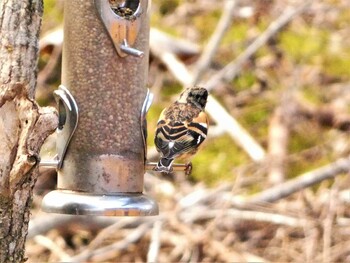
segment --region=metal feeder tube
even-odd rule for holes
[[[68,142],[66,147],[62,147],[65,126],[71,117],[67,108],[72,108],[63,103],[66,109],[59,103],[60,121],[63,127],[58,128],[57,148],[63,150],[63,159],[58,161],[58,189],[49,193],[44,197],[42,207],[44,211],[48,212],[83,215],[136,216],[158,214],[158,207],[156,202],[143,194],[143,178],[145,171],[145,149],[142,128],[142,123],[141,109],[147,94],[148,53],[149,41],[149,25],[148,0],[124,0],[122,8],[129,6],[138,15],[126,21],[124,17],[114,16],[119,20],[123,22],[117,33],[128,31],[125,27],[132,23],[133,41],[123,41],[119,49],[108,27],[102,17],[105,11],[98,9],[101,2],[105,7],[109,0],[75,0],[64,2],[64,37],[62,65],[62,91],[65,86],[76,102],[79,118],[75,130]],[[62,103],[62,96],[57,100]],[[133,23],[139,23],[136,28]]]

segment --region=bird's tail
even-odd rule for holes
[[[157,171],[161,172],[170,173],[172,171],[172,167],[171,167],[174,160],[173,158],[161,158],[157,164],[157,165],[154,170]]]

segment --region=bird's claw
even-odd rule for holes
[[[172,172],[173,170],[173,168],[172,167],[166,168],[168,167],[162,167],[156,166],[152,169],[155,170],[153,171],[166,173],[168,174]]]
[[[152,169],[149,164],[148,168],[149,167],[148,169],[151,170],[158,172],[166,173],[167,174],[171,173],[175,171],[184,171],[186,176],[190,175],[193,167],[191,162],[187,162],[186,164],[174,164],[169,167],[155,165]]]

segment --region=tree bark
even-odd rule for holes
[[[38,173],[38,166],[40,161],[39,152],[44,140],[55,130],[58,120],[56,111],[52,108],[40,108],[34,100],[37,72],[38,42],[43,6],[42,0],[0,0],[0,7],[0,262],[24,262],[25,241],[27,233],[33,189]]]

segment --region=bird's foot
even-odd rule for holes
[[[157,164],[149,163],[147,164],[149,165],[145,167],[147,168],[148,167],[149,170],[154,170],[152,171],[160,172],[164,173],[169,174],[175,171],[184,171],[187,176],[191,174],[192,170],[193,167],[191,162],[187,162],[186,164],[172,164],[172,165],[168,167],[164,166],[158,166]]]
[[[168,174],[172,172],[173,170],[173,168],[172,167],[156,166],[153,168],[154,171],[159,172],[166,173]]]

